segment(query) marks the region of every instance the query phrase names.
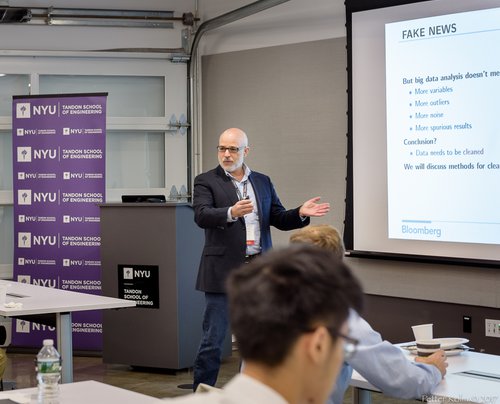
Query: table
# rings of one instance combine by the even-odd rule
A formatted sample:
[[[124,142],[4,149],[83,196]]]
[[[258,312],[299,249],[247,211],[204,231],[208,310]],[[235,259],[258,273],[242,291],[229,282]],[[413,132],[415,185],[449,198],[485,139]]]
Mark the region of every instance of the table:
[[[60,385],[60,391],[59,400],[60,404],[111,404],[115,403],[126,404],[153,404],[165,402],[159,399],[142,394],[127,390],[91,380]],[[37,388],[27,388],[25,389],[13,390],[0,392],[0,399],[10,399],[17,403],[29,403],[36,402]]]
[[[500,356],[472,352],[464,352],[459,355],[448,357],[448,366],[446,376],[433,393],[427,398],[431,403],[433,398],[437,402],[442,402],[446,399],[457,402],[464,403],[500,403]],[[361,403],[365,404],[370,403],[370,391],[380,392],[358,373],[354,370],[350,384],[354,387],[353,403]],[[408,355],[411,361],[415,358]]]
[[[57,347],[62,358],[61,379],[63,384],[73,381],[72,347],[72,312],[103,309],[116,309],[130,307],[135,307],[135,302],[127,300],[95,295],[69,291],[17,282],[0,280],[0,285],[9,284],[7,291],[7,302],[23,303],[21,308],[9,308],[0,306],[0,315],[7,317],[14,317],[30,315],[56,313],[56,321]]]

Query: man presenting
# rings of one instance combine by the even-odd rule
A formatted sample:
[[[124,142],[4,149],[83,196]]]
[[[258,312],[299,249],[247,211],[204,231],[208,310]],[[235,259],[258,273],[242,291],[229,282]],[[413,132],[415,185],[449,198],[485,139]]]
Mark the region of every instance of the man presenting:
[[[252,259],[272,247],[270,225],[282,230],[292,230],[309,224],[309,217],[320,217],[328,213],[330,207],[328,203],[319,203],[319,197],[312,198],[296,209],[286,210],[281,203],[268,176],[252,171],[243,162],[249,151],[247,135],[240,129],[231,128],[221,133],[217,147],[219,167],[195,177],[193,203],[196,224],[205,230],[205,244],[202,254],[196,286],[198,290],[205,292],[205,306],[202,338],[194,366],[194,390],[200,383],[215,385],[220,365],[223,343],[228,327],[228,317],[227,298],[225,292],[225,281],[231,270]]]

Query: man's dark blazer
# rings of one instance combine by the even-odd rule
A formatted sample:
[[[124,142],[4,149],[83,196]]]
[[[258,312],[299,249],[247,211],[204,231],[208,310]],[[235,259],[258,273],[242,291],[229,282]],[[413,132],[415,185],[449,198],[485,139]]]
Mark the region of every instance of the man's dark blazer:
[[[234,183],[219,165],[214,169],[199,175],[195,179],[194,184],[193,205],[196,224],[205,230],[205,244],[202,254],[196,286],[198,290],[215,293],[225,293],[225,281],[230,271],[244,263],[246,251],[246,232],[244,219],[240,218],[234,222],[227,222],[228,208],[238,202],[238,197]],[[305,226],[311,222],[309,218],[302,220],[299,215],[299,208],[287,210],[282,205],[268,176],[252,171],[249,178],[255,193],[257,202],[261,234],[261,248],[263,252],[272,247],[270,225],[282,230],[291,230]]]

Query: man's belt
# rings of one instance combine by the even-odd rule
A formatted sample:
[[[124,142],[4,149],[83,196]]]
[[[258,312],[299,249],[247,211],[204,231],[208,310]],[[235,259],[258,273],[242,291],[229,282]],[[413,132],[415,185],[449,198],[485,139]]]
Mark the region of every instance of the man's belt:
[[[248,255],[245,256],[244,264],[245,263],[249,263],[253,260],[261,255],[259,252],[258,254]]]

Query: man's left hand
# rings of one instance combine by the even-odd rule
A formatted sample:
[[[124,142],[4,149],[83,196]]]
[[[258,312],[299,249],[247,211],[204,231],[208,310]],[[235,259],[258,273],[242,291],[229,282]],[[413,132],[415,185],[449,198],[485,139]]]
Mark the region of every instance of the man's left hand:
[[[329,212],[330,208],[330,203],[318,203],[321,198],[319,197],[315,197],[305,202],[300,208],[299,212],[300,216],[305,217],[320,217],[325,215]]]

